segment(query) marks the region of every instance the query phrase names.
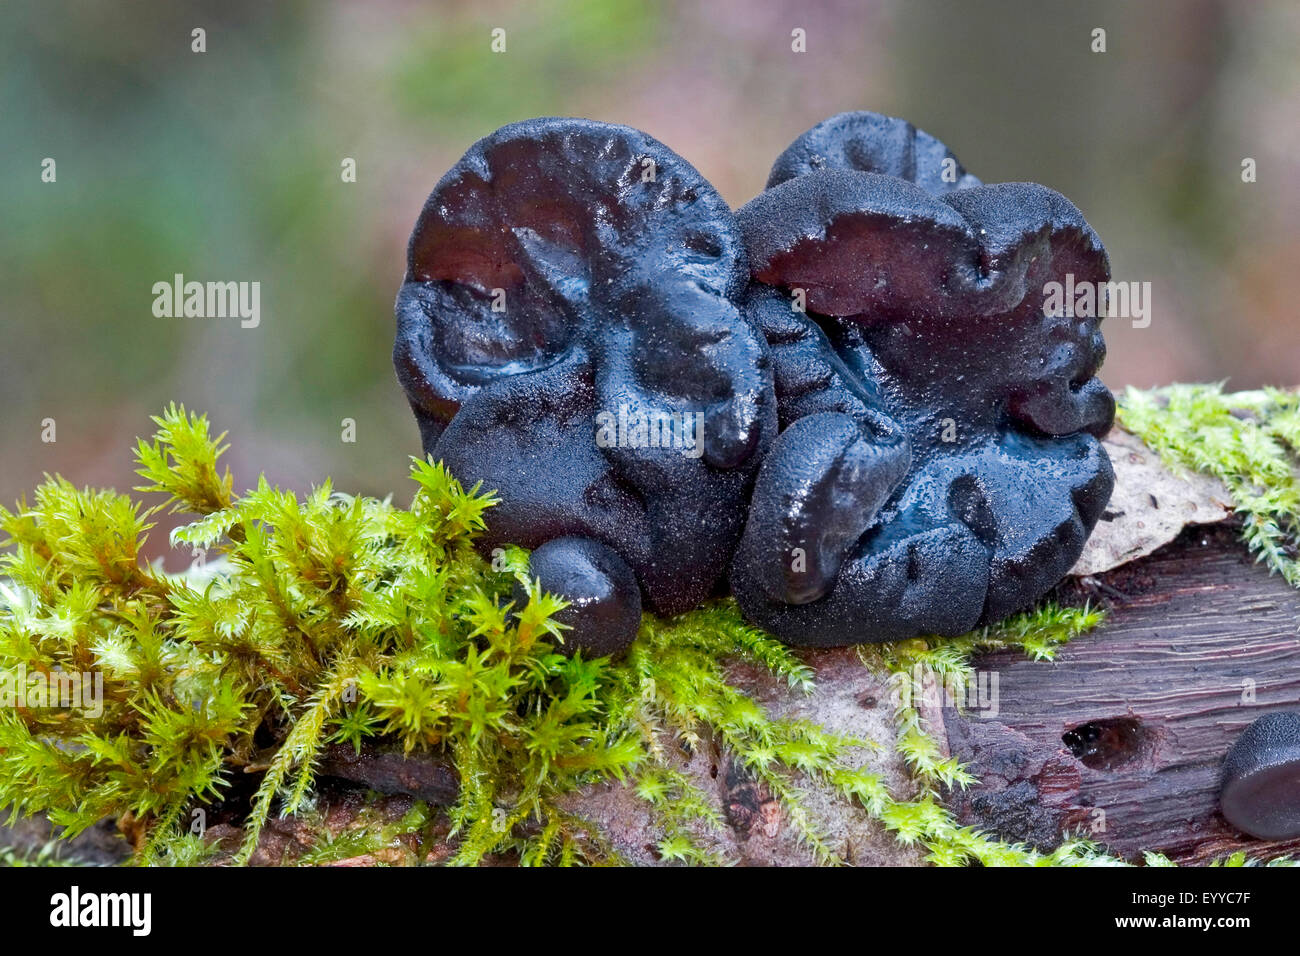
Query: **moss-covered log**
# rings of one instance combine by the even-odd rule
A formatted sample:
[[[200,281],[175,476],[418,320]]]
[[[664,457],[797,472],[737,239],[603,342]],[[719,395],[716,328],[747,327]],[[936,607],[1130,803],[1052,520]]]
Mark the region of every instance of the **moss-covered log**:
[[[219,547],[224,561],[204,579],[168,575],[138,557],[151,511],[125,497],[47,481],[33,505],[0,514],[9,549],[3,560],[0,648],[13,666],[104,671],[104,712],[62,716],[34,706],[4,715],[0,755],[8,769],[0,803],[37,819],[36,828],[0,841],[12,860],[47,859],[42,817],[76,831],[112,817],[136,863],[376,863],[808,863],[1081,864],[1279,857],[1300,848],[1245,839],[1216,815],[1217,768],[1234,735],[1260,712],[1296,707],[1300,693],[1296,546],[1300,539],[1300,397],[1275,391],[1226,396],[1210,386],[1129,394],[1120,411],[1131,432],[1108,437],[1118,488],[1078,567],[1046,605],[965,636],[794,652],[746,624],[727,600],[670,619],[648,615],[624,657],[580,662],[552,651],[554,601],[521,573],[520,555],[491,568],[468,545],[490,501],[462,489],[439,467],[417,462],[413,508],[334,494],[328,483],[302,500],[264,484],[238,499],[215,465],[220,448],[203,419],[170,409],[137,457],[149,486],[200,517],[173,537]],[[501,603],[513,581],[529,585],[528,603],[509,621]],[[964,712],[929,691],[962,687]]]

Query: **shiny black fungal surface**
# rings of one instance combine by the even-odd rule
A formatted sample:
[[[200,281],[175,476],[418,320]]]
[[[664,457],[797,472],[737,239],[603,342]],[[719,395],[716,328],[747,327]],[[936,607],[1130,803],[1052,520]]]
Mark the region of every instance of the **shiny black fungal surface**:
[[[1273,840],[1300,838],[1300,712],[1274,712],[1260,717],[1247,727],[1230,748],[1223,766],[1220,799],[1221,811],[1232,825],[1257,838]]]
[[[940,142],[901,120],[856,112],[831,118],[803,135],[776,161],[767,190],[735,215],[693,167],[643,132],[585,120],[540,119],[507,126],[474,145],[434,189],[415,227],[398,302],[394,362],[429,452],[459,478],[498,491],[483,549],[513,542],[533,549],[533,571],[548,589],[571,599],[568,647],[612,654],[632,640],[642,607],[669,614],[687,610],[720,589],[729,567],[731,588],[748,619],[791,644],[834,645],[963,632],[1029,606],[1069,571],[1109,497],[1114,476],[1099,440],[1113,419],[1113,399],[1095,375],[1105,353],[1096,316],[1048,316],[1044,290],[1048,282],[1106,283],[1110,271],[1102,245],[1074,205],[1052,190],[1030,184],[981,185]],[[672,448],[637,428],[646,422],[675,426]]]
[[[1110,268],[1100,241],[1073,204],[1050,189],[1032,184],[979,185],[938,141],[902,122],[870,114],[844,114],[809,130],[777,160],[768,189],[738,212],[755,282],[747,298],[749,314],[770,344],[781,430],[760,472],[732,575],[732,588],[747,618],[792,644],[835,645],[935,634],[956,635],[1031,605],[1070,570],[1110,495],[1114,473],[1099,441],[1113,422],[1114,400],[1095,374],[1105,354],[1097,316],[1049,317],[1045,289],[1049,282],[1106,283]]]
[[[579,648],[587,658],[617,653],[631,643],[638,631],[641,619],[640,591],[635,574],[613,550],[589,538],[563,537],[546,542],[530,554],[530,571],[548,593],[563,595],[570,604],[552,616],[553,620],[569,628],[562,633],[562,649],[571,653]],[[522,606],[526,599],[523,589],[516,587],[516,606]]]
[[[443,460],[460,480],[497,490],[502,502],[492,510],[484,550],[510,542],[534,549],[554,539],[577,537],[599,542],[632,569],[650,608],[666,614],[687,610],[718,590],[744,526],[749,492],[763,452],[775,433],[775,409],[766,344],[739,309],[750,278],[740,233],[731,209],[697,171],[661,143],[634,129],[584,120],[546,118],[506,126],[476,144],[438,183],[419,217],[408,247],[407,273],[397,300],[396,370],[420,425],[425,452]],[[660,442],[636,425],[655,424]],[[631,602],[621,587],[611,601]]]

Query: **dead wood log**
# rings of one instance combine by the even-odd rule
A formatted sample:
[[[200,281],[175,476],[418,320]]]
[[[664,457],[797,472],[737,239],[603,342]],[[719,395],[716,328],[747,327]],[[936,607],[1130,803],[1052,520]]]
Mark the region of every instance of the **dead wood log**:
[[[1105,605],[1111,613],[1101,628],[1066,645],[1053,664],[1034,663],[1013,652],[990,653],[975,660],[976,669],[998,676],[997,717],[990,718],[943,707],[941,735],[981,782],[951,800],[963,821],[1046,849],[1058,844],[1065,830],[1081,831],[1130,859],[1145,849],[1165,853],[1177,862],[1204,862],[1239,849],[1261,859],[1300,852],[1300,840],[1277,844],[1256,840],[1232,828],[1219,813],[1217,795],[1221,763],[1232,741],[1256,717],[1273,710],[1300,710],[1300,593],[1249,558],[1232,524],[1185,529],[1173,543],[1137,562],[1065,585],[1067,591]]]

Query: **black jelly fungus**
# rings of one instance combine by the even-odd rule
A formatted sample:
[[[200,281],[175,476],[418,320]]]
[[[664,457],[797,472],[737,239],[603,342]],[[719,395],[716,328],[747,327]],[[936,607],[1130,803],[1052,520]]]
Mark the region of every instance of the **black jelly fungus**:
[[[1031,606],[1074,565],[1111,492],[1114,473],[1099,440],[1113,423],[1114,399],[1095,374],[1105,355],[1098,314],[1049,315],[1048,283],[1103,286],[1109,279],[1109,262],[1099,239],[1073,204],[1049,188],[1023,183],[984,185],[962,170],[942,144],[901,121],[868,114],[844,114],[809,130],[777,160],[770,187],[738,212],[755,284],[746,299],[752,320],[769,338],[781,431],[760,472],[730,581],[746,617],[791,644],[832,645],[962,633]],[[862,440],[855,444],[827,410],[862,423]],[[953,182],[942,179],[949,158]]]
[[[548,541],[530,554],[530,574],[539,580],[544,590],[567,600],[569,605],[552,615],[552,620],[566,626],[556,647],[568,654],[581,650],[586,658],[616,654],[632,642],[638,631],[642,614],[640,590],[634,573],[613,550],[589,538],[563,537]],[[517,603],[525,599],[520,588],[516,595]]]
[[[466,483],[480,482],[500,495],[480,544],[485,551],[509,542],[532,549],[565,535],[590,538],[613,550],[633,569],[650,607],[665,614],[687,610],[716,592],[744,525],[749,490],[776,423],[766,343],[738,308],[750,278],[740,233],[731,209],[695,169],[661,143],[634,129],[586,120],[546,118],[508,125],[475,144],[440,181],[424,206],[409,243],[407,271],[396,305],[395,366],[422,432],[424,449]],[[637,428],[652,424],[660,439]]]
[[[634,603],[668,615],[693,608],[728,580],[746,618],[791,644],[836,645],[966,631],[1032,605],[1069,571],[1109,497],[1114,476],[1100,440],[1113,422],[1114,398],[1095,375],[1105,355],[1099,307],[1050,309],[1046,293],[1053,282],[1099,291],[1110,278],[1106,250],[1077,209],[1059,193],[1031,183],[982,185],[941,142],[904,121],[866,112],[834,116],[801,136],[777,159],[765,191],[735,214],[696,170],[657,140],[627,127],[574,119],[536,119],[504,127],[474,145],[433,190],[415,226],[398,302],[394,361],[429,455],[443,460],[458,478],[498,492],[482,549],[513,543],[534,549],[535,573],[572,592],[573,647],[619,649],[634,635],[625,567],[640,587]],[[639,422],[662,435],[665,421],[686,443],[648,439]]]

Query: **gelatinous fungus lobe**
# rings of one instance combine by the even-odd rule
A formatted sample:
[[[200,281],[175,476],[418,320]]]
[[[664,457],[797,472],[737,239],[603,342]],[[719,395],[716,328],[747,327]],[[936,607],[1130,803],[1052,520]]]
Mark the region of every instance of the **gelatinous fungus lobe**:
[[[1102,290],[1110,275],[1105,250],[1078,210],[1057,192],[1031,183],[980,185],[941,143],[901,120],[861,113],[836,116],[801,136],[777,161],[766,190],[738,212],[754,279],[746,309],[770,343],[781,430],[757,479],[748,525],[733,566],[732,587],[748,618],[792,643],[833,645],[966,631],[1033,604],[1071,568],[1110,494],[1114,475],[1099,441],[1113,422],[1114,400],[1095,374],[1105,356],[1097,309],[1053,309],[1047,290],[1054,281]]]
[[[694,168],[648,135],[620,126],[575,119],[539,119],[506,126],[474,145],[437,185],[419,217],[409,244],[407,273],[398,297],[395,366],[421,429],[424,449],[466,483],[481,481],[502,499],[490,515],[484,550],[509,542],[532,548],[565,538],[538,562],[554,582],[582,582],[585,615],[571,609],[568,647],[612,644],[597,628],[632,620],[607,604],[632,607],[626,583],[636,578],[650,607],[666,614],[688,609],[715,592],[743,528],[749,491],[776,419],[766,344],[739,308],[750,276],[738,226],[730,208]],[[605,605],[593,600],[602,574],[612,589]],[[612,641],[630,642],[636,625]]]

